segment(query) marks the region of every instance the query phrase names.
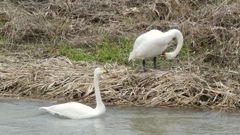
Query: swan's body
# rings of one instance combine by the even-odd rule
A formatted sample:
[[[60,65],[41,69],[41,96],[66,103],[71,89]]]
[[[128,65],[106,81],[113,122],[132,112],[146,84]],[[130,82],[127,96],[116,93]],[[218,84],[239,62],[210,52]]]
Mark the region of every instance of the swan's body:
[[[179,30],[175,29],[172,29],[164,33],[158,30],[152,30],[141,35],[137,38],[134,44],[133,51],[130,53],[129,60],[141,59],[143,60],[143,64],[144,70],[145,72],[145,60],[148,59],[154,58],[154,68],[156,68],[156,58],[157,56],[162,54],[166,59],[171,59],[175,58],[180,51],[182,47],[183,43],[183,38],[182,34]],[[164,51],[168,46],[168,43],[172,41],[173,38],[176,38],[178,43],[177,44],[177,48],[174,50],[176,51],[166,53],[162,51]]]
[[[96,100],[96,104],[97,104],[95,109],[80,103],[75,102],[71,102],[57,105],[55,105],[48,107],[42,107],[38,109],[42,109],[45,110],[48,112],[52,114],[54,114],[72,119],[79,119],[95,117],[105,113],[106,109],[104,104],[102,101],[99,89],[99,84],[98,77],[104,73],[108,72],[104,69],[100,68],[96,68],[94,72],[94,80],[95,88]]]
[[[150,31],[145,33],[141,35],[135,40],[133,48],[133,51],[140,46],[144,44],[145,41],[146,43],[146,40],[150,40],[149,37],[156,37],[156,35],[160,35],[164,33],[159,30],[152,30]]]

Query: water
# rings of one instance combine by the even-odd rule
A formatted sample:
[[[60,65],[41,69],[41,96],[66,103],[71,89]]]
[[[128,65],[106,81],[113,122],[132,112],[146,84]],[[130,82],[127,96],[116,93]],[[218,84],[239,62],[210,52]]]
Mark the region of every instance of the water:
[[[12,100],[0,99],[0,134],[3,135],[149,135],[201,135],[229,135],[240,134],[240,130],[239,125],[240,117],[240,113],[230,113],[207,111],[188,109],[164,108],[129,107],[119,107],[107,106],[106,114],[100,117],[96,118],[77,120],[73,120],[55,117],[47,113],[38,110],[39,107],[52,105],[53,103],[16,100]]]

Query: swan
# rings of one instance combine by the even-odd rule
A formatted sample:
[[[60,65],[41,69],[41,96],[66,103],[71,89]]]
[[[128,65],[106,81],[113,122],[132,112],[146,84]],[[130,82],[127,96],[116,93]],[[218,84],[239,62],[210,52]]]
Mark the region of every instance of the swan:
[[[50,113],[53,114],[60,115],[58,116],[66,117],[72,119],[81,119],[95,117],[104,114],[106,110],[104,103],[102,101],[99,88],[99,82],[98,80],[99,76],[100,76],[105,73],[108,73],[106,69],[102,68],[96,68],[94,72],[94,81],[95,89],[96,103],[96,107],[95,109],[83,104],[75,102],[72,102],[55,105],[48,107],[42,107],[38,108],[41,110],[45,110]]]
[[[177,29],[172,29],[166,32],[163,32],[159,30],[153,29],[155,30],[151,30],[141,35],[136,39],[133,47],[133,51],[130,53],[128,61],[138,59],[142,59],[142,62],[144,71],[146,71],[145,66],[145,60],[153,58],[154,62],[154,67],[156,70],[156,58],[157,56],[162,54],[163,57],[167,59],[171,59],[175,58],[180,51],[183,45],[183,37],[181,32]],[[173,37],[177,39],[177,48],[172,52],[164,52],[164,50],[168,47],[168,43],[172,41]]]

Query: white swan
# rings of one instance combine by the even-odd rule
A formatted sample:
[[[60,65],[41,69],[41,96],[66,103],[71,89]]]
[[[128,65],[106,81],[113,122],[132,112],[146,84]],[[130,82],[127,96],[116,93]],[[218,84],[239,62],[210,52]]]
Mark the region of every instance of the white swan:
[[[142,60],[144,71],[146,71],[145,66],[145,60],[147,59],[154,58],[154,67],[156,70],[156,58],[157,56],[162,54],[166,59],[171,59],[175,58],[180,51],[182,47],[183,43],[183,38],[182,34],[179,30],[175,29],[172,29],[164,33],[159,30],[152,30],[141,35],[136,39],[134,44],[133,51],[130,53],[129,60],[142,59]],[[178,43],[177,44],[177,48],[174,50],[176,51],[166,53],[162,51],[164,51],[168,46],[168,43],[172,41],[173,38],[176,38]]]
[[[105,113],[106,109],[104,104],[102,101],[99,88],[99,83],[98,79],[103,73],[107,73],[107,70],[106,70],[102,68],[96,68],[94,72],[94,82],[95,86],[96,104],[97,104],[95,109],[92,108],[83,104],[75,102],[71,102],[57,105],[55,105],[48,107],[41,107],[38,109],[42,109],[52,114],[56,114],[60,116],[66,117],[72,119],[80,119],[89,118],[101,115]]]

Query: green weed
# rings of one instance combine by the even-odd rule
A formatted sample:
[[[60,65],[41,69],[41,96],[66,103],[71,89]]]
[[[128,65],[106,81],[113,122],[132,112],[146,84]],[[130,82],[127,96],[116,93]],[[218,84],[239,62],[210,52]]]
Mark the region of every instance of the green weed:
[[[57,45],[58,47],[57,52],[58,54],[63,55],[67,57],[72,60],[79,61],[91,61],[93,60],[93,56],[91,54],[87,53],[83,50],[78,48],[72,48],[71,45],[70,45],[63,43],[58,43]]]
[[[97,56],[96,60],[103,62],[103,61],[115,63],[115,62],[125,64],[127,64],[128,60],[128,57],[131,50],[133,46],[134,41],[133,38],[130,38],[125,36],[122,36],[118,37],[102,37],[100,40],[99,45],[97,45],[96,50],[94,53],[96,57]]]
[[[57,50],[58,54],[66,56],[72,60],[78,61],[82,61],[80,60],[91,62],[89,61],[106,62],[112,63],[127,64],[128,62],[128,57],[133,45],[133,38],[125,37],[126,36],[115,37],[104,36],[100,37],[99,43],[95,45],[95,47],[92,51],[88,51],[81,48],[72,48],[71,45],[69,45],[62,43],[58,43],[57,46],[58,49]]]
[[[190,57],[191,49],[191,44],[189,43],[185,43],[187,44],[183,44],[183,46],[181,50],[178,55],[179,58],[185,60],[189,58]]]
[[[132,25],[134,21],[133,20],[132,18],[127,18],[122,21],[127,24]]]

